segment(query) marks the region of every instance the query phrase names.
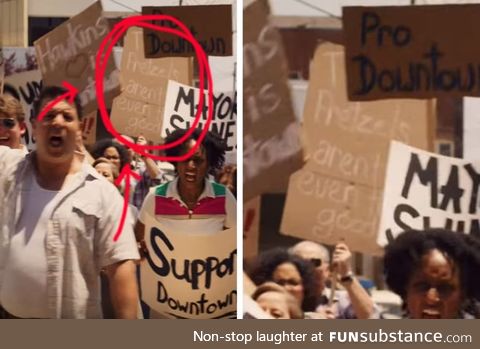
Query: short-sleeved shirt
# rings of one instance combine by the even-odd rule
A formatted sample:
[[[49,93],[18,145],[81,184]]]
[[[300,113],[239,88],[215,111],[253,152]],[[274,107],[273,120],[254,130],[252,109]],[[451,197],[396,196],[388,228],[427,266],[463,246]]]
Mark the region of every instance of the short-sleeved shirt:
[[[133,231],[133,219],[128,213],[123,230],[118,240],[113,240],[121,217],[123,206],[123,199],[116,188],[85,162],[79,174],[70,184],[68,190],[62,191],[56,205],[53,209],[45,238],[45,246],[47,262],[47,286],[49,318],[102,318],[99,273],[102,268],[126,260],[139,259],[138,251]],[[34,200],[31,196],[32,184],[35,175],[32,158],[36,152],[31,153],[26,156],[18,151],[0,145],[0,289],[2,285],[3,274],[7,260],[11,240],[27,200]]]

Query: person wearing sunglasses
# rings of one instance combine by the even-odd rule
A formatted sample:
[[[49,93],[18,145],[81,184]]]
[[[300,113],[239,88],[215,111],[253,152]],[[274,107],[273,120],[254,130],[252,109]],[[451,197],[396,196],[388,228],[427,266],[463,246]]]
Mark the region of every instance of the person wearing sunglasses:
[[[81,132],[82,111],[78,95],[72,102],[57,97],[65,96],[67,89],[60,87],[44,87],[34,105],[36,116],[52,101],[57,101],[42,120],[34,119],[32,124],[36,142],[36,149],[24,157],[19,151],[0,145],[0,318],[102,318],[100,291],[100,270],[104,269],[108,277],[111,297],[116,317],[132,319],[137,317],[138,297],[134,260],[139,259],[133,228],[133,218],[129,214],[119,237],[114,241],[123,208],[123,199],[115,187],[109,183],[76,153]]]
[[[302,241],[294,245],[289,252],[311,263],[314,268],[318,284],[317,292],[319,301],[316,311],[328,319],[367,319],[379,317],[379,310],[369,295],[352,272],[351,263],[351,259],[352,255],[347,245],[343,242],[339,242],[335,247],[332,256],[332,263],[330,263],[330,258],[328,250],[325,246],[311,241]],[[335,276],[337,282],[343,286],[344,290],[335,290],[332,297],[332,291],[330,287],[333,283],[332,280]]]
[[[25,114],[19,101],[15,98],[7,94],[0,94],[0,145],[6,146],[13,149],[20,149],[25,155],[27,152],[27,148],[21,144],[21,137],[26,133]]]

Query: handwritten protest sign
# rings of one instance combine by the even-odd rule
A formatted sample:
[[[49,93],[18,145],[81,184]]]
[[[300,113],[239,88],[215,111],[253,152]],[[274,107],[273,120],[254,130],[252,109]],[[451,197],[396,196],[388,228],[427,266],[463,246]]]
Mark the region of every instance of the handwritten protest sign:
[[[317,47],[311,68],[310,79],[304,111],[303,131],[307,156],[307,162],[303,169],[291,176],[280,231],[285,234],[329,244],[336,243],[343,238],[353,250],[373,254],[379,254],[380,250],[376,244],[376,238],[381,210],[381,200],[390,139],[397,139],[428,150],[432,143],[432,127],[431,120],[433,112],[430,101],[398,100],[367,102],[348,102],[346,94],[346,80],[344,64],[344,50],[342,46],[325,43]]]
[[[23,110],[25,114],[26,131],[23,136],[23,142],[31,151],[35,146],[35,141],[33,137],[32,130],[31,120],[35,117],[33,109],[33,102],[40,94],[42,86],[42,81],[41,74],[39,70],[30,71],[14,74],[6,77],[4,84],[4,93],[8,93],[16,98],[21,102]]]
[[[102,7],[100,2],[96,2],[85,10],[52,30],[34,43],[36,51],[38,63],[41,70],[45,85],[62,85],[63,81],[67,81],[78,89],[81,102],[86,114],[97,109],[96,103],[95,76],[95,57],[102,40],[110,31],[107,19],[102,16]],[[113,99],[119,92],[118,71],[115,66],[114,59],[110,58],[107,65],[104,81],[105,100],[108,107]]]
[[[246,201],[262,193],[286,192],[289,175],[299,169],[303,163],[303,157],[300,139],[300,128],[295,119],[289,88],[287,82],[287,63],[279,32],[269,22],[269,11],[268,2],[264,0],[258,0],[244,8],[244,44],[243,48],[244,76],[244,127],[244,200]]]
[[[478,194],[480,187],[480,162],[471,162],[461,159],[453,158],[431,153],[393,141],[391,145],[387,171],[381,222],[378,234],[378,243],[383,246],[388,242],[388,236],[395,237],[401,232],[408,229],[443,228],[454,231],[468,233],[480,234],[480,211]]]
[[[200,90],[196,88],[178,83],[174,81],[168,81],[167,96],[166,95],[162,132],[162,137],[165,137],[177,129],[188,129],[193,124],[199,103],[200,94]],[[227,145],[227,154],[236,153],[236,123],[237,117],[236,92],[215,92],[213,98],[213,115],[209,130],[216,133],[224,140]],[[204,93],[205,97],[205,106],[202,111],[201,120],[198,125],[201,130],[208,116],[207,93]]]
[[[112,123],[120,133],[135,137],[141,135],[150,141],[159,143],[162,141],[161,132],[166,92],[169,79],[189,84],[192,79],[192,71],[190,59],[181,57],[171,58],[146,59],[144,55],[143,32],[141,28],[131,27],[125,37],[121,63],[120,78],[122,89],[121,95],[114,99],[111,115]]]
[[[261,197],[259,196],[245,203],[243,211],[244,220],[243,245],[244,247],[243,252],[244,258],[252,258],[258,255],[258,250],[259,241],[260,223],[260,217]]]
[[[98,116],[96,111],[95,111],[87,115],[84,115],[82,122],[82,139],[84,144],[87,145],[91,145],[95,144],[96,140],[96,136],[97,120]]]
[[[362,252],[377,255],[382,253],[375,243],[381,208],[381,189],[373,188],[363,185],[353,183],[313,172],[306,169],[302,169],[291,176],[280,230],[283,234],[327,244],[337,244],[342,238],[353,251]]]
[[[232,56],[232,5],[213,5],[203,6],[199,6],[182,6],[142,7],[142,15],[169,15],[181,21],[190,31],[202,47],[207,55],[216,56]],[[145,56],[148,58],[156,58],[170,56],[195,56],[195,50],[191,44],[186,40],[177,36],[149,29],[145,29]],[[170,21],[153,21],[154,24],[174,28],[178,28],[175,24]]]
[[[172,318],[207,319],[230,317],[235,317],[237,297],[236,288],[236,236],[235,229],[231,229],[212,234],[182,234],[166,231],[151,220],[146,225],[146,244],[151,252],[141,266],[141,277],[142,299],[154,310]]]
[[[343,27],[346,46],[346,61],[348,81],[348,95],[350,100],[368,100],[390,98],[428,98],[444,96],[480,96],[480,48],[465,41],[464,38],[475,36],[478,32],[478,18],[480,14],[480,4],[464,5],[420,6],[366,7],[343,7]]]
[[[433,111],[430,102],[414,100],[397,100],[366,102],[348,102],[346,94],[346,83],[344,63],[344,47],[326,42],[317,48],[310,71],[310,78],[304,111],[304,125],[303,130],[308,161],[306,165],[307,169],[330,176],[382,189],[390,139],[395,139],[428,150],[433,142],[432,119]]]

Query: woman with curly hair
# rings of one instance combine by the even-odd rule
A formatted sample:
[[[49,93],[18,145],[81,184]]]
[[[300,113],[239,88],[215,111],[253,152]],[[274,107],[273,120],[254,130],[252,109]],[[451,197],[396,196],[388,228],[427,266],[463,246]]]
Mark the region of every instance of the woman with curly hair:
[[[214,234],[226,229],[236,227],[236,200],[230,191],[224,186],[208,179],[208,174],[213,174],[222,167],[225,160],[225,146],[221,138],[214,133],[208,132],[199,147],[197,143],[202,132],[196,129],[181,145],[164,150],[167,157],[177,157],[188,153],[195,148],[193,154],[187,159],[183,161],[172,162],[175,168],[176,174],[174,180],[158,186],[147,195],[141,209],[135,230],[142,254],[148,257],[153,256],[155,252],[150,250],[149,245],[145,244],[145,223],[154,222],[160,230],[167,235],[182,234],[197,234],[201,235]],[[170,134],[165,140],[165,144],[170,144],[178,140],[186,134],[187,130],[179,129]],[[170,317],[166,314],[151,313],[149,317],[154,318]]]
[[[116,167],[119,174],[125,165],[129,163],[129,157],[127,149],[123,145],[118,143],[111,139],[103,139],[95,143],[92,150],[91,154],[94,159],[97,159],[101,157],[105,158],[112,162]]]
[[[387,246],[384,259],[384,270],[388,287],[400,296],[404,303],[405,317],[419,319],[479,318],[479,314],[477,305],[480,298],[480,281],[476,276],[480,268],[480,254],[479,243],[475,237],[440,229],[421,231],[411,230],[401,234]]]
[[[286,249],[278,248],[262,252],[258,258],[249,275],[256,285],[260,285],[266,282],[271,281],[285,288],[298,302],[304,312],[313,312],[318,304],[317,293],[317,284],[314,267],[311,263],[296,256],[289,254]]]

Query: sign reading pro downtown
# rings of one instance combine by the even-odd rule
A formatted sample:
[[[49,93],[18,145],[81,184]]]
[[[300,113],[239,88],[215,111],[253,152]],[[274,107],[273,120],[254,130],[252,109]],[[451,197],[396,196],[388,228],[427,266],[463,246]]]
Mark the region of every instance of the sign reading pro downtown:
[[[412,6],[370,7],[343,7],[343,25],[345,36],[348,98],[357,101],[390,98],[428,98],[446,96],[480,96],[480,47],[470,39],[480,32],[480,4],[464,5]]]

